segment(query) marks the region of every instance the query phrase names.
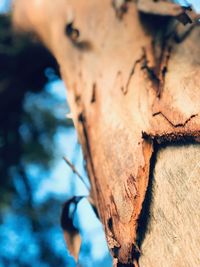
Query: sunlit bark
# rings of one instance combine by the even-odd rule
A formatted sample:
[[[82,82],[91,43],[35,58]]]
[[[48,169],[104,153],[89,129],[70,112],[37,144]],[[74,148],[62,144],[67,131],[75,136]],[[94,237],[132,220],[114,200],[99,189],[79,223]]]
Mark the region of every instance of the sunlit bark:
[[[68,89],[67,93],[75,124],[84,153],[95,200],[104,227],[109,248],[114,258],[116,266],[138,266],[140,253],[143,249],[142,242],[144,238],[144,253],[141,258],[141,266],[155,267],[160,266],[198,266],[200,262],[198,255],[199,245],[198,230],[191,229],[193,222],[197,223],[199,216],[195,211],[199,210],[197,200],[200,192],[193,188],[194,198],[190,194],[190,208],[186,200],[179,211],[179,202],[181,192],[189,192],[190,186],[184,188],[175,186],[178,182],[183,183],[188,179],[189,166],[197,166],[200,149],[198,145],[180,148],[171,148],[159,154],[157,171],[154,180],[161,185],[155,195],[152,209],[153,219],[151,219],[150,232],[144,237],[148,219],[146,216],[149,210],[149,197],[151,193],[155,155],[154,150],[160,149],[161,143],[198,142],[200,134],[200,121],[199,112],[200,88],[199,84],[200,64],[199,28],[194,25],[185,27],[164,14],[157,16],[139,13],[137,4],[126,0],[123,6],[113,5],[110,0],[59,0],[55,1],[43,0],[16,0],[14,11],[15,25],[24,30],[34,31],[55,56],[60,66],[61,73]],[[187,151],[194,154],[187,162],[183,160]],[[174,212],[178,212],[178,218],[186,216],[188,220],[176,220]],[[167,212],[162,197],[168,197],[174,201],[166,201]],[[174,231],[174,235],[165,235],[166,226],[169,232]],[[177,235],[181,241],[176,245],[174,239]],[[187,258],[183,255],[187,254],[189,249],[193,250]],[[195,248],[188,245],[192,238]],[[168,179],[168,171],[174,179]],[[188,162],[187,173],[183,170]],[[162,194],[164,189],[169,194]],[[196,185],[200,182],[194,178]],[[187,230],[184,236],[183,228]],[[156,242],[159,234],[159,244]],[[159,254],[158,260],[154,254]],[[183,174],[179,175],[180,170]]]

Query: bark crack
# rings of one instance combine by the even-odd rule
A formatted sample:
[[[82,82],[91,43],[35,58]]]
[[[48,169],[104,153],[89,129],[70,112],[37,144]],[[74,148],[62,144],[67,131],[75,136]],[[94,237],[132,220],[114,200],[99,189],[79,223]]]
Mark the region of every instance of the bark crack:
[[[93,83],[92,88],[92,94],[90,102],[91,104],[96,102],[96,91],[97,87],[96,83]]]
[[[157,45],[153,42],[152,47],[153,45],[153,54],[155,61],[156,62],[154,66],[149,66],[149,61],[147,57],[147,53],[145,48],[143,47],[142,49],[143,53],[141,57],[135,61],[132,67],[130,72],[124,89],[122,86],[122,91],[125,96],[128,92],[131,80],[135,72],[136,66],[141,63],[141,70],[145,70],[149,79],[152,83],[152,86],[155,91],[158,98],[160,98],[164,85],[165,81],[165,77],[168,69],[168,65],[172,49],[172,47],[167,45],[161,49],[161,53],[158,59],[157,59],[155,50],[156,52],[155,46]]]
[[[125,87],[125,89],[123,88],[122,90],[125,96],[128,92],[129,87],[133,74],[134,76],[136,66],[140,63],[145,59],[145,55],[144,50],[143,48],[143,54],[140,58],[135,61],[132,67],[127,80]]]
[[[197,116],[198,116],[198,114],[194,114],[192,115],[183,123],[174,124],[163,112],[160,111],[155,113],[154,112],[153,116],[161,115],[162,116],[169,122],[169,124],[176,128],[181,127],[185,127],[188,122],[193,118]]]

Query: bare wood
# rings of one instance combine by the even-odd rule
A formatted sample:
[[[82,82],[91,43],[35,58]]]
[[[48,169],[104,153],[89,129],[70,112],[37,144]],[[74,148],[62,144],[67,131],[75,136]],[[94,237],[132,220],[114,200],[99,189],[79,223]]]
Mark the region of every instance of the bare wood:
[[[199,42],[200,29],[193,26],[183,42],[177,42],[175,25],[166,18],[160,28],[158,22],[149,26],[148,17],[141,17],[138,12],[136,3],[129,3],[127,13],[120,20],[109,0],[88,0],[30,1],[16,0],[15,22],[19,25],[35,31],[56,57],[60,65],[62,74],[68,88],[68,97],[87,163],[87,167],[99,213],[104,226],[109,247],[113,257],[117,258],[118,264],[132,264],[136,267],[139,254],[138,243],[138,224],[149,181],[150,163],[155,142],[187,140],[199,141],[200,131],[199,103],[200,95],[198,78],[200,73],[200,63],[199,59],[200,47],[194,44]]]
[[[199,252],[200,244],[200,233],[199,229],[200,217],[200,179],[200,145],[194,145],[171,146],[161,149],[158,153],[155,167],[150,195],[151,202],[150,207],[150,217],[148,220],[148,229],[142,245],[142,254],[140,260],[140,266],[145,267],[189,267],[200,266],[200,256]]]

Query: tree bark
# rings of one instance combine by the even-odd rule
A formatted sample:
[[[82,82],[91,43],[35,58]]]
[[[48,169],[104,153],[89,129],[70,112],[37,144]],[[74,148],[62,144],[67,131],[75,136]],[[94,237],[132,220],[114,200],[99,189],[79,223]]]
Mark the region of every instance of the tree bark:
[[[147,195],[148,195],[146,221],[143,220],[143,229],[146,233],[143,237],[143,242],[141,247],[142,253],[140,260],[140,267],[189,267],[200,266],[200,254],[199,256],[200,240],[199,224],[200,220],[199,204],[200,192],[199,188],[200,166],[200,144],[191,144],[189,145],[176,145],[164,147],[160,149],[156,156],[156,162],[154,172]]]
[[[92,186],[92,192],[104,227],[109,248],[117,266],[137,266],[140,261],[142,266],[193,266],[193,262],[198,262],[197,252],[200,246],[196,238],[197,230],[192,232],[192,217],[198,207],[197,200],[200,192],[194,190],[187,195],[193,197],[189,207],[187,199],[183,204],[181,215],[179,203],[181,201],[179,184],[187,184],[184,190],[189,192],[187,181],[189,166],[199,159],[199,146],[168,148],[158,153],[158,160],[154,182],[155,191],[150,214],[150,229],[144,239],[144,232],[147,227],[148,199],[151,190],[153,162],[157,151],[164,144],[183,142],[198,142],[200,134],[199,100],[200,96],[198,77],[200,73],[199,45],[200,29],[194,24],[184,27],[166,14],[161,16],[139,13],[137,3],[124,1],[123,5],[117,5],[109,0],[88,0],[30,1],[16,0],[14,16],[15,24],[23,29],[35,31],[54,55],[59,63],[62,76],[68,88],[68,98],[73,115],[73,119],[82,145]],[[190,249],[191,237],[195,249],[187,260],[188,265],[184,261],[187,249]],[[191,231],[191,235],[180,236],[185,223],[184,216],[188,217],[186,232]],[[175,227],[181,242],[173,243],[174,235],[170,233]],[[185,161],[183,154],[188,151],[195,152],[194,156]],[[177,210],[179,220],[173,218]],[[173,172],[172,177],[168,177],[168,172]],[[200,218],[198,213],[194,223]],[[155,260],[157,252],[160,258]],[[138,259],[142,251],[141,261]],[[200,182],[196,179],[197,187]]]

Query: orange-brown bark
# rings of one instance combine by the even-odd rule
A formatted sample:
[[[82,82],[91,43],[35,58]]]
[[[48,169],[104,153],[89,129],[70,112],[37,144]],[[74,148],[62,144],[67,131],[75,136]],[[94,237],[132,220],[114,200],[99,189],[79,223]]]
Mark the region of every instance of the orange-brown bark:
[[[109,248],[118,265],[123,264],[131,264],[137,267],[137,262],[140,252],[137,242],[139,238],[137,231],[140,216],[149,180],[150,162],[155,142],[172,141],[189,139],[198,141],[200,134],[200,93],[198,79],[200,72],[200,47],[195,44],[199,41],[200,29],[194,25],[187,33],[187,38],[178,39],[180,34],[178,30],[179,24],[167,17],[139,14],[136,3],[128,2],[126,12],[119,17],[110,0],[70,0],[66,1],[61,0],[54,3],[33,0],[28,5],[24,4],[20,11],[16,9],[15,17],[17,25],[24,25],[19,16],[24,16],[28,28],[36,32],[56,57],[60,65],[62,76],[66,83],[68,90],[68,98],[73,115],[74,122],[83,148],[93,192],[101,220],[104,225]],[[32,12],[37,13],[37,17],[33,16]]]

